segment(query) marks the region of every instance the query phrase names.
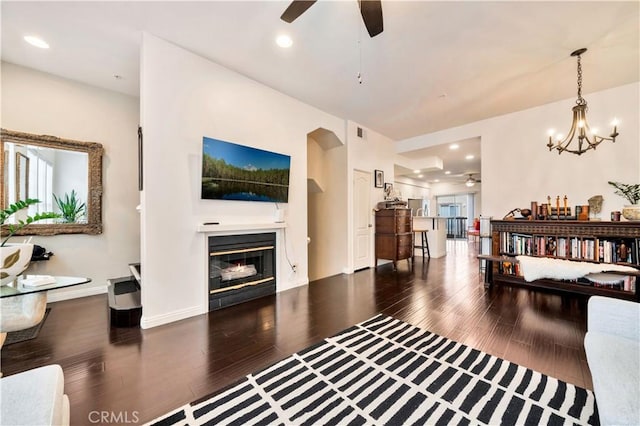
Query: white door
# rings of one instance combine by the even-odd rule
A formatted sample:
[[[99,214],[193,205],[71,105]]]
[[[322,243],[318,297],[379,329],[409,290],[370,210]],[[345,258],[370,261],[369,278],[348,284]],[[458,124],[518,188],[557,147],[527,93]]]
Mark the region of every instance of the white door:
[[[371,173],[354,170],[353,192],[354,202],[354,254],[354,270],[366,268],[371,266],[371,252],[372,222],[373,218],[371,210],[370,198],[371,180]]]

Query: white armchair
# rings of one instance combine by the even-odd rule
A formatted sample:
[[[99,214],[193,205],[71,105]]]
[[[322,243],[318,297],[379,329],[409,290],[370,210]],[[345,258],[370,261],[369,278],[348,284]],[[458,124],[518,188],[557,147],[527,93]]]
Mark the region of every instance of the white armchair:
[[[0,413],[0,425],[69,425],[70,417],[69,399],[64,393],[64,378],[62,368],[58,365],[48,365],[12,375],[0,379],[0,396],[1,400]]]
[[[593,381],[594,390],[601,425],[640,425],[640,303],[598,296],[592,296],[588,303],[587,331],[584,342],[586,354]]]

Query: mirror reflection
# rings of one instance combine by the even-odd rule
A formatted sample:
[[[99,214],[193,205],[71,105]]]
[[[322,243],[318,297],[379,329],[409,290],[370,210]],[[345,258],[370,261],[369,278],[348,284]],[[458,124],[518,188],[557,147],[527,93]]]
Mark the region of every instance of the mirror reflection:
[[[25,217],[44,212],[53,212],[61,214],[61,218],[45,220],[26,227],[19,235],[51,235],[63,233],[81,233],[98,234],[102,232],[101,213],[102,179],[102,145],[97,143],[76,141],[49,136],[35,135],[2,129],[0,148],[3,183],[0,187],[0,202],[3,208],[19,200],[35,198],[42,202],[29,206],[29,210],[24,212]]]
[[[84,153],[31,145],[18,144],[11,142],[5,142],[5,150],[8,154],[5,166],[8,171],[5,186],[8,204],[28,198],[37,198],[42,202],[29,207],[28,216],[40,212],[52,211],[63,215],[62,221],[66,223],[86,223],[86,209],[82,209],[87,199],[88,189],[88,154]]]

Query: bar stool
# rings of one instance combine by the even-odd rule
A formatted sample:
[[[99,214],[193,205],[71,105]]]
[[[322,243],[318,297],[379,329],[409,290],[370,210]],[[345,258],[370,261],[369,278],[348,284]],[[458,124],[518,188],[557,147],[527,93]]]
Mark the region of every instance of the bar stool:
[[[427,235],[428,229],[424,229],[417,227],[419,228],[414,228],[413,231],[417,233],[420,233],[421,237],[421,244],[420,246],[416,245],[413,247],[417,248],[421,248],[422,252],[423,260],[425,256],[425,250],[426,248],[427,255],[430,259],[430,254],[428,240]]]

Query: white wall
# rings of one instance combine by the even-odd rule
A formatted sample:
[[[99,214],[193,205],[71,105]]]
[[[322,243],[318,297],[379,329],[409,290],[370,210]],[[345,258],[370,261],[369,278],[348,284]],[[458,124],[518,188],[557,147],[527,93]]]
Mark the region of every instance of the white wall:
[[[30,133],[52,135],[63,138],[101,143],[104,147],[103,168],[103,235],[62,235],[46,237],[34,237],[33,242],[43,246],[55,254],[49,261],[35,262],[30,266],[29,273],[42,274],[85,276],[92,278],[92,283],[86,286],[61,290],[50,296],[50,300],[58,300],[106,291],[106,279],[129,275],[128,264],[139,260],[140,240],[139,216],[135,209],[138,202],[137,179],[137,149],[138,99],[64,79],[9,63],[2,62],[2,128]]]
[[[347,203],[347,147],[344,145],[325,150],[313,139],[309,138],[308,147],[309,151],[307,157],[310,176],[316,176],[323,192],[308,192],[308,235],[311,241],[308,245],[309,279],[311,281],[341,273],[347,267],[347,218],[343,208]]]
[[[307,144],[307,178],[315,181],[316,186],[322,191],[326,185],[325,182],[325,169],[324,165],[325,161],[325,152],[321,146],[313,138],[309,137]]]
[[[307,170],[306,166],[307,134],[320,126],[333,132],[344,141],[344,120],[334,117],[149,34],[143,34],[141,57],[141,115],[144,132],[144,190],[142,194],[142,238],[143,310],[142,327],[150,327],[207,312],[207,297],[205,235],[196,231],[196,226],[205,221],[216,220],[222,223],[247,222],[272,222],[277,207],[272,203],[208,200],[200,200],[202,137],[207,136],[291,155],[291,176],[286,221],[287,251],[292,262],[298,264],[297,273],[292,273],[283,255],[277,267],[279,272],[277,286],[278,291],[308,283],[307,240]]]
[[[602,218],[607,220],[611,211],[620,210],[625,203],[606,182],[610,180],[631,183],[640,183],[640,82],[584,95],[589,105],[588,119],[591,126],[600,128],[602,133],[607,134],[611,130],[609,124],[615,116],[621,121],[618,129],[620,134],[615,143],[605,141],[594,151],[590,151],[580,156],[574,154],[549,152],[546,146],[548,128],[567,133],[571,119],[571,107],[576,103],[574,98],[541,106],[398,142],[398,151],[403,152],[477,136],[481,136],[482,152],[482,210],[475,213],[500,218],[515,207],[529,207],[531,201],[545,202],[548,195],[554,199],[558,194],[562,199],[566,194],[570,206],[585,204],[592,195],[604,196]]]
[[[88,200],[87,196],[88,184],[88,178],[87,174],[88,166],[88,154],[70,151],[63,151],[55,150],[54,174],[53,179],[54,185],[53,192],[59,199],[64,199],[66,194],[70,195],[72,191],[75,191],[77,199],[86,204]],[[56,206],[54,211],[59,212]]]
[[[374,188],[374,170],[382,170],[384,174],[384,181],[390,183],[395,182],[394,173],[395,147],[393,140],[349,120],[347,126],[347,132],[348,162],[347,166],[348,174],[347,178],[348,186],[348,215],[349,219],[348,226],[348,250],[349,256],[347,267],[344,272],[349,273],[353,272],[354,233],[353,218],[354,214],[353,199],[353,188],[354,170],[359,170],[370,172],[372,176],[372,183],[370,195],[371,209],[375,208],[377,203],[384,200],[383,188]],[[371,252],[372,267],[374,260],[374,243],[373,228],[371,228]],[[356,133],[358,127],[363,128],[363,137],[359,138]],[[373,211],[370,223],[374,224]]]

